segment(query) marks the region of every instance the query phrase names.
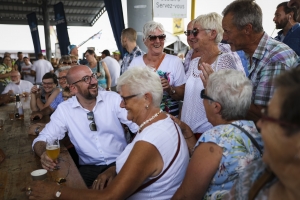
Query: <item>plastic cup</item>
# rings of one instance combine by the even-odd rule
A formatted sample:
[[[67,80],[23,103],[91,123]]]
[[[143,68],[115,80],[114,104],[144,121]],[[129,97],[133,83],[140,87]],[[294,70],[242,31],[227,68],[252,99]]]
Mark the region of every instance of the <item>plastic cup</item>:
[[[45,169],[37,169],[39,170],[35,170],[31,172],[31,176],[33,180],[33,181],[38,180],[45,180],[47,177],[47,170]]]

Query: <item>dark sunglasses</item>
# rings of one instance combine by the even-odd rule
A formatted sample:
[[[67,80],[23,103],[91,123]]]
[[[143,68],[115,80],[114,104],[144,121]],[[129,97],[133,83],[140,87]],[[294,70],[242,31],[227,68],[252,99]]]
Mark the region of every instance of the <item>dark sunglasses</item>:
[[[87,114],[87,119],[92,121],[89,125],[90,130],[93,131],[97,131],[97,129],[94,119],[94,115],[92,111],[88,113]]]
[[[282,126],[295,128],[299,128],[300,126],[298,125],[283,121],[279,119],[278,119],[268,116],[268,110],[269,109],[265,108],[261,110],[261,115],[262,113],[261,120],[262,124],[263,122],[268,121],[273,123],[278,124]]]
[[[200,94],[200,96],[203,100],[204,99],[210,100],[215,102],[215,100],[214,100],[210,97],[205,94],[205,89],[203,89]]]
[[[90,83],[92,79],[93,78],[97,80],[97,75],[93,73],[91,76],[85,76],[80,80],[76,81],[73,83],[71,84],[75,84],[79,82],[83,81],[88,84],[90,84]]]
[[[141,94],[136,94],[134,95],[127,96],[125,97],[121,96],[122,100],[123,100],[125,105],[126,105],[126,101],[130,99],[139,95]]]
[[[148,37],[151,42],[152,40],[152,42],[157,40],[158,37],[160,41],[164,41],[166,37],[166,35],[164,34],[160,34],[162,35],[149,35]]]
[[[200,29],[202,30],[195,28],[192,30],[183,31],[185,32],[183,33],[187,36],[190,36],[192,34],[195,38],[197,36],[200,31],[210,30],[212,29]]]
[[[72,63],[70,62],[63,62],[64,65],[68,64],[69,65]]]

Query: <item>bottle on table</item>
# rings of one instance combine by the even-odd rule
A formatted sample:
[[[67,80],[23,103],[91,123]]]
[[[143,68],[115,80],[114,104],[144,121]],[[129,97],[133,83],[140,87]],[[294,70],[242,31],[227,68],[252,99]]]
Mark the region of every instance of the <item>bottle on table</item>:
[[[24,112],[22,102],[21,103],[19,94],[16,94],[16,98],[15,113],[15,118],[18,119],[24,119]]]

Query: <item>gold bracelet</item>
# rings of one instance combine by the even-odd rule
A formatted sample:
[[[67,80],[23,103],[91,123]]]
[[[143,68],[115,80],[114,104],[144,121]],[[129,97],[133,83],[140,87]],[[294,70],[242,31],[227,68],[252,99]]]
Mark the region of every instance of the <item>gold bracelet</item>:
[[[189,136],[191,137],[185,137],[185,139],[188,139],[194,136],[194,135]]]

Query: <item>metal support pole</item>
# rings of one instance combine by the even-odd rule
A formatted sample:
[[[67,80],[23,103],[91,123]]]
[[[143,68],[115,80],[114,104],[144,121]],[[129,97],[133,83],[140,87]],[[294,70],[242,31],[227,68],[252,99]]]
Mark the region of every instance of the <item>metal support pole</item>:
[[[153,20],[153,4],[152,0],[142,0],[144,1],[138,0],[127,0],[127,4],[128,22],[128,27],[135,29],[137,33],[137,45],[145,52],[147,52],[146,46],[144,44],[143,39],[143,35],[142,30],[145,23],[149,21]]]
[[[191,20],[195,19],[195,12],[196,0],[191,0]]]
[[[46,56],[48,61],[51,61],[52,52],[51,49],[50,32],[50,28],[49,15],[47,7],[47,0],[43,0],[43,7],[42,5],[43,16],[44,28],[45,38],[46,52]]]

